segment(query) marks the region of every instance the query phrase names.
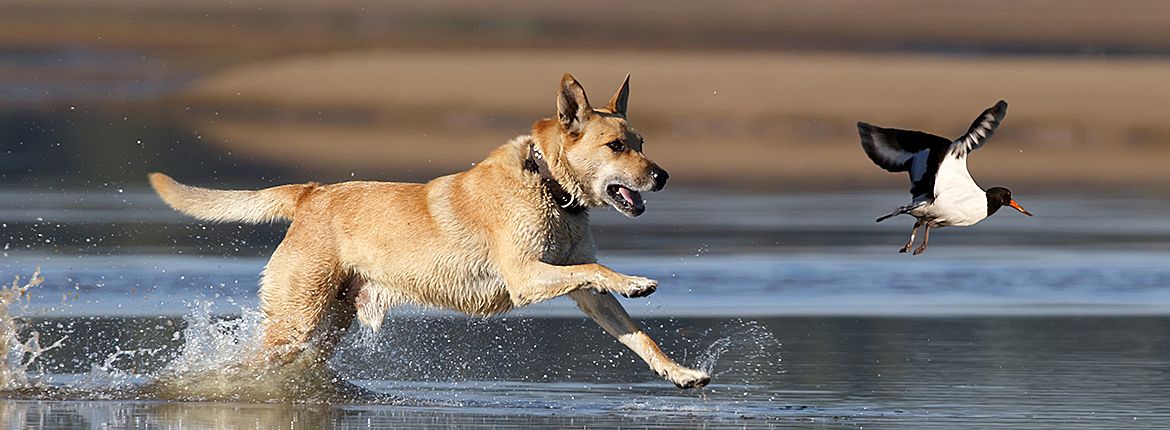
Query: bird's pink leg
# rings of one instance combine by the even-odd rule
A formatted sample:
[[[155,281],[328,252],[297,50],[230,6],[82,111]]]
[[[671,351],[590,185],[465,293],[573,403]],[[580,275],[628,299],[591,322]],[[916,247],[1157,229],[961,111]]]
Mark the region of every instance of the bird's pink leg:
[[[916,220],[912,232],[908,241],[903,248],[901,248],[899,252],[902,253],[908,252],[911,248],[915,239],[916,234],[919,227],[923,224],[921,220]]]
[[[915,250],[913,254],[916,255],[922,254],[926,249],[928,244],[929,238],[929,232],[931,227],[931,223],[925,223],[923,241],[921,245]]]

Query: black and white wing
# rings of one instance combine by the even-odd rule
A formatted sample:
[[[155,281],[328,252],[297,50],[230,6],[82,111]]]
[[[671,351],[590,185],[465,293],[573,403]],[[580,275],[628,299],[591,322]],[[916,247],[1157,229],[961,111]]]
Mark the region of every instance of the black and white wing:
[[[1001,100],[992,107],[985,110],[973,123],[967,133],[955,140],[952,150],[954,156],[959,158],[964,157],[970,152],[980,147],[987,142],[1006,115],[1007,105],[1005,101]]]
[[[954,142],[946,138],[918,131],[882,128],[859,121],[858,128],[863,148],[871,160],[880,167],[891,172],[908,172],[912,183],[911,193],[917,199],[924,196],[929,199],[933,196],[934,183],[938,167],[944,155]]]

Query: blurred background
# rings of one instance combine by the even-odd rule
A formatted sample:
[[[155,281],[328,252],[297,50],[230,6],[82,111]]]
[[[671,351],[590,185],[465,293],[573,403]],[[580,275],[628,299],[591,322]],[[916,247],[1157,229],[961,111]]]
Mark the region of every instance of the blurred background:
[[[354,180],[421,181],[467,168],[556,109],[554,93],[562,73],[573,72],[597,104],[605,103],[627,73],[632,75],[630,122],[646,136],[645,153],[671,172],[671,188],[648,196],[650,211],[634,221],[600,208],[593,219],[602,257],[668,256],[671,261],[645,260],[644,265],[714,293],[694,302],[742,314],[752,302],[759,312],[886,312],[902,300],[872,300],[898,291],[925,313],[965,312],[966,306],[993,297],[991,285],[1009,288],[1013,303],[1068,302],[1067,286],[1082,285],[1087,291],[1073,304],[1078,313],[1120,289],[1141,289],[1119,302],[1170,310],[1164,287],[1170,279],[1170,39],[1170,5],[1159,1],[1036,1],[734,2],[617,1],[575,2],[258,1],[8,0],[0,19],[0,215],[5,268],[24,272],[37,264],[62,270],[46,284],[85,289],[116,276],[134,291],[177,285],[156,259],[182,254],[218,256],[235,274],[218,273],[250,298],[259,266],[283,235],[284,226],[207,225],[172,212],[147,188],[145,173],[162,170],[185,182],[220,187],[256,188],[292,182]],[[894,253],[909,233],[909,220],[871,221],[909,199],[906,175],[883,172],[862,153],[856,121],[958,137],[981,111],[1002,98],[1010,102],[1008,116],[990,144],[970,159],[970,170],[983,187],[1008,186],[1036,218],[1005,212],[974,228],[942,230],[928,255],[910,260]],[[113,276],[114,263],[89,257],[128,256],[150,265]],[[824,288],[804,302],[766,291],[807,291]],[[186,272],[178,285],[221,284]],[[720,313],[712,308],[679,305],[670,312]],[[1070,275],[1061,268],[1069,265],[1102,271]],[[952,268],[945,282],[923,276]],[[933,295],[967,291],[963,299]],[[195,271],[206,263],[182,261]],[[861,296],[845,301],[841,289]],[[855,271],[860,260],[874,267]]]
[[[738,281],[735,292],[809,286],[797,273],[810,267],[794,257],[850,268],[858,257],[878,266],[890,280],[872,293],[887,294],[903,282],[957,263],[955,281],[985,298],[987,285],[1019,285],[1021,288],[1068,286],[1066,278],[1036,264],[992,282],[971,273],[998,272],[998,262],[1019,262],[1024,256],[1057,264],[1092,264],[1113,257],[1154,271],[1109,267],[1112,273],[1071,278],[1099,291],[1170,284],[1162,270],[1170,259],[1170,5],[1160,1],[596,2],[7,0],[0,15],[0,238],[7,268],[26,270],[38,260],[50,266],[76,256],[173,255],[179,253],[264,259],[282,237],[284,226],[203,225],[167,209],[145,185],[145,173],[163,170],[183,182],[221,187],[260,188],[289,182],[354,180],[421,181],[468,168],[504,141],[528,132],[534,120],[553,115],[555,89],[562,72],[574,72],[598,105],[631,73],[630,122],[646,136],[645,153],[671,172],[671,188],[649,196],[649,213],[635,221],[599,209],[594,219],[602,255],[768,255],[763,262],[732,258],[735,267],[791,265],[793,268],[757,274],[756,284]],[[981,110],[1004,98],[1011,107],[993,141],[970,159],[971,172],[983,187],[1006,186],[1038,217],[1004,213],[973,229],[945,229],[926,258],[885,260],[906,238],[909,222],[871,220],[908,201],[907,178],[875,167],[859,147],[856,121],[958,136]],[[872,272],[816,285],[874,288]],[[109,264],[63,274],[68,286]],[[906,293],[917,300],[936,292],[930,282]],[[120,277],[151,288],[168,281],[141,281],[139,272]],[[742,301],[727,299],[727,310],[743,311]],[[791,306],[795,312],[836,296]],[[857,302],[867,313],[879,311],[867,299]],[[974,269],[972,263],[988,261],[992,268]],[[1035,268],[1041,280],[1019,274]]]
[[[562,72],[574,72],[597,104],[606,101],[627,73],[632,74],[631,123],[647,136],[647,153],[671,171],[675,185],[791,192],[905,188],[905,177],[880,172],[861,152],[854,125],[858,120],[957,137],[981,110],[1004,98],[1010,103],[1008,118],[992,144],[971,160],[971,170],[984,186],[1008,185],[1023,196],[1040,192],[1166,196],[1170,188],[1170,36],[1170,5],[1154,0],[1102,4],[1096,1],[775,1],[703,2],[649,1],[541,2],[386,1],[54,0],[6,0],[0,24],[0,187],[47,189],[142,188],[144,172],[164,169],[182,180],[247,185],[308,180],[333,181],[350,179],[423,180],[465,168],[508,139],[526,132],[534,120],[553,114],[555,87]]]
[[[716,383],[701,393],[676,391],[561,299],[499,318],[463,320],[414,310],[393,311],[381,335],[352,336],[334,361],[343,378],[403,400],[388,407],[313,408],[200,404],[22,402],[0,392],[0,422],[36,422],[42,415],[73,426],[196,423],[318,428],[331,424],[517,422],[531,426],[707,427],[709,419],[896,428],[1030,428],[1153,424],[1170,420],[1167,339],[1170,333],[1170,2],[1157,0],[813,1],[596,1],[0,0],[0,276],[45,274],[26,306],[12,306],[55,349],[12,373],[39,370],[49,387],[91,387],[90,391],[17,394],[35,398],[159,399],[133,390],[174,362],[223,367],[216,358],[236,356],[240,338],[257,329],[257,278],[286,225],[204,224],[171,211],[148,189],[145,173],[162,170],[187,183],[220,187],[257,188],[293,182],[354,180],[420,181],[465,169],[555,110],[555,89],[563,72],[574,73],[596,105],[606,100],[631,73],[630,120],[646,137],[645,152],[672,174],[669,188],[647,196],[648,213],[631,221],[606,208],[591,212],[601,263],[662,281],[653,297],[622,301],[674,358],[713,371]],[[856,121],[957,137],[982,110],[1002,99],[1011,106],[993,140],[970,158],[970,170],[982,187],[1007,186],[1035,218],[1006,211],[972,228],[938,230],[923,256],[897,254],[913,223],[905,217],[877,224],[872,220],[909,201],[907,178],[875,167],[859,146]]]

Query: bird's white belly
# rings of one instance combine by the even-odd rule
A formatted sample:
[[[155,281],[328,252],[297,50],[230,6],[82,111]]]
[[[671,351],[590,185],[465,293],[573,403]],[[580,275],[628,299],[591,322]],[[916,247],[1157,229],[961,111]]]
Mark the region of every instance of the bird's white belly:
[[[937,198],[931,203],[922,207],[912,214],[917,217],[928,220],[937,227],[950,226],[969,226],[977,223],[986,217],[987,211],[987,201],[984,195],[967,195],[956,198],[949,198],[945,195]]]
[[[929,221],[935,226],[967,226],[972,225],[987,217],[988,206],[986,194],[974,181],[967,170],[965,157],[949,156],[942,161],[937,174],[933,201],[921,209],[924,216],[918,216]]]

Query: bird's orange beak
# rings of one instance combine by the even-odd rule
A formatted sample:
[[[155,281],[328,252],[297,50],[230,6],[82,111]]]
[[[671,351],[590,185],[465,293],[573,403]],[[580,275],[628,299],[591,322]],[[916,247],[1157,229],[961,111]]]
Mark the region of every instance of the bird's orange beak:
[[[1020,212],[1028,216],[1033,216],[1033,215],[1021,206],[1020,206],[1014,199],[1010,201],[1009,206],[1010,206]]]

